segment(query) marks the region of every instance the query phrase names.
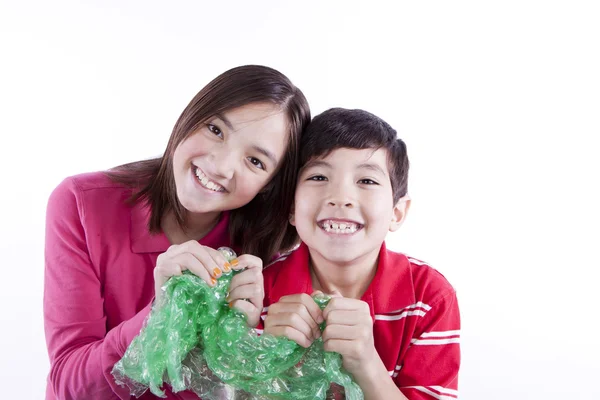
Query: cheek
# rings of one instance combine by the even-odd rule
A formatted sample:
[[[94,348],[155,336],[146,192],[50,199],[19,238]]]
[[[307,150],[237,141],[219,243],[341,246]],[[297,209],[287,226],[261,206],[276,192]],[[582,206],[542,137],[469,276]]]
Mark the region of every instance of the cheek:
[[[251,200],[253,198],[264,188],[268,182],[266,179],[254,176],[241,176],[238,180],[237,188],[236,189],[237,195],[245,199]]]

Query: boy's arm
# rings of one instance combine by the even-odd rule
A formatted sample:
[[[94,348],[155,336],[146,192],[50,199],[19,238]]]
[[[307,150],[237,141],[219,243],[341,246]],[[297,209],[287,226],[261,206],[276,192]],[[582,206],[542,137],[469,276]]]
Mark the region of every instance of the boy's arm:
[[[342,355],[343,366],[353,377],[362,390],[366,400],[403,400],[407,399],[394,383],[389,374],[375,347],[373,333],[373,322],[368,304],[360,300],[349,298],[344,298],[335,293],[333,298],[323,312],[327,325],[323,333],[324,347],[325,351],[335,351]]]
[[[453,400],[458,397],[458,375],[460,364],[460,317],[455,291],[433,304],[428,312],[419,325],[419,336],[412,339],[412,343],[403,358],[398,361],[393,377],[395,383],[409,400],[432,400],[436,399]]]
[[[361,388],[366,400],[409,400],[399,389],[391,378],[380,357],[377,357],[372,366],[365,367],[361,374],[355,374],[354,378],[356,382]]]

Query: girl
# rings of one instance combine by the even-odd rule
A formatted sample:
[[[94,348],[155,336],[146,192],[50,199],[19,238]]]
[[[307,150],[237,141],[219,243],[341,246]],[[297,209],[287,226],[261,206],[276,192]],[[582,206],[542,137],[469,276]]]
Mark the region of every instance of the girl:
[[[310,120],[309,106],[303,94],[282,73],[263,66],[244,66],[229,70],[212,81],[195,96],[177,120],[163,157],[128,164],[106,172],[84,174],[67,178],[53,192],[48,202],[46,228],[44,314],[46,339],[51,364],[46,399],[97,399],[130,398],[128,391],[115,383],[110,371],[140,330],[155,298],[161,297],[161,288],[168,278],[188,269],[211,285],[230,268],[246,268],[231,284],[229,304],[247,313],[249,325],[256,326],[262,309],[262,265],[279,251],[294,246],[297,236],[286,221],[293,194],[286,189],[294,186],[297,174],[297,151],[300,134]],[[215,248],[228,245],[243,254],[230,265]],[[187,398],[188,393],[173,394],[167,390],[167,398]],[[155,398],[147,392],[142,398]]]

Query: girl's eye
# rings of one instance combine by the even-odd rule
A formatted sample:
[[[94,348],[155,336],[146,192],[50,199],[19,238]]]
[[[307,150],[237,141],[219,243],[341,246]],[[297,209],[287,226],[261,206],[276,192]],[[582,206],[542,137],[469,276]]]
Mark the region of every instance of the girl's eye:
[[[378,183],[371,179],[366,178],[364,179],[359,180],[359,183],[363,184],[372,185],[378,185]]]
[[[319,181],[325,181],[327,178],[325,176],[321,175],[318,175],[310,177],[306,180]]]
[[[215,125],[213,124],[207,124],[208,129],[214,134],[219,137],[222,137],[223,135],[222,131]]]
[[[249,162],[253,165],[260,169],[265,170],[265,167],[263,163],[258,159],[254,157],[248,157]]]

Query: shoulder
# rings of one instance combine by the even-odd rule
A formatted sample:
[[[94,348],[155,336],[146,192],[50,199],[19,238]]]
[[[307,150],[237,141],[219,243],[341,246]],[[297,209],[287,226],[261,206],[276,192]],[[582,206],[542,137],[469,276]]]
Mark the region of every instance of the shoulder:
[[[449,296],[455,295],[455,289],[445,277],[442,273],[425,261],[402,253],[386,250],[385,253],[386,275],[381,277],[388,284],[390,288],[396,288],[396,294],[400,289],[404,294],[412,293],[412,299],[415,303],[422,302],[426,304],[432,305],[440,301]]]
[[[131,189],[117,182],[112,181],[104,171],[95,172],[80,174],[65,178],[51,193],[48,201],[47,210],[47,217],[63,218],[78,215],[78,219],[83,219],[87,215],[100,218],[108,213],[115,213],[122,209],[125,210],[130,208],[126,204],[126,200],[130,197],[132,193]]]
[[[422,293],[433,300],[442,298],[455,293],[455,289],[441,272],[425,261],[412,257],[406,256],[410,266],[416,293]]]
[[[128,188],[121,184],[111,180],[105,171],[98,171],[70,176],[66,178],[53,190],[52,195],[55,196],[64,196],[71,195],[80,196],[82,193],[99,189],[124,190],[128,190]]]

